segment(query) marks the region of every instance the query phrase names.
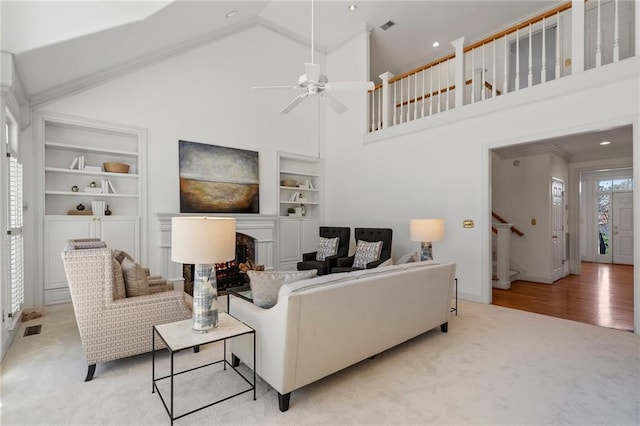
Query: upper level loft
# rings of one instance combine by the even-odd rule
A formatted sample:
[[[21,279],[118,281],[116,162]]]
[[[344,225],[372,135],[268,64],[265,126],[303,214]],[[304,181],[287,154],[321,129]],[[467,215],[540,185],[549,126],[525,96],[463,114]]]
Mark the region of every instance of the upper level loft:
[[[368,95],[368,131],[370,135],[383,134],[385,129],[402,126],[413,121],[424,119],[472,104],[524,90],[585,71],[602,67],[636,56],[636,7],[634,1],[620,0],[575,0],[563,4],[508,28],[503,29],[481,40],[467,43],[463,37],[451,42],[453,53],[397,76],[387,72],[379,76],[382,81]]]

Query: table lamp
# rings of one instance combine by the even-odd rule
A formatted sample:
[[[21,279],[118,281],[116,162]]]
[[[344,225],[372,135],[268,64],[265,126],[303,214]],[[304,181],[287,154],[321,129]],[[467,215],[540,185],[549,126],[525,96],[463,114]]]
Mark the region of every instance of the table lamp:
[[[172,261],[185,264],[195,264],[195,269],[193,289],[193,330],[200,332],[206,332],[218,326],[218,313],[217,290],[214,264],[229,261],[235,259],[236,219],[232,218],[210,217],[172,217],[171,255]]]
[[[421,242],[421,261],[428,260],[433,260],[432,242],[442,240],[444,236],[444,219],[410,219],[410,237],[411,241],[417,241]]]

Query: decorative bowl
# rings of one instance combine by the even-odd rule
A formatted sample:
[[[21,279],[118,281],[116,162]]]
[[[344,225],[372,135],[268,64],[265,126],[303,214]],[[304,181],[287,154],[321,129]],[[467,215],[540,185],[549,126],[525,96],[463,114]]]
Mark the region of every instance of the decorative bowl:
[[[128,173],[129,171],[130,166],[128,164],[116,162],[104,162],[103,164],[103,168],[105,172],[118,173]]]
[[[281,186],[290,187],[295,187],[297,186],[297,182],[296,180],[286,179],[285,180],[281,180],[280,183]]]

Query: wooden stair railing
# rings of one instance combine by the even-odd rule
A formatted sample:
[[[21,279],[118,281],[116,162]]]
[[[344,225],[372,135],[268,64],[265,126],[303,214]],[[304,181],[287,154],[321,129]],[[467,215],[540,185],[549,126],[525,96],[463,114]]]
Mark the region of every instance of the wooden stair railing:
[[[501,223],[510,223],[496,213],[492,211],[492,217],[493,217]],[[524,236],[524,232],[523,232],[514,226],[511,227],[511,232],[514,233],[519,236]],[[496,228],[492,226],[492,232],[497,234],[497,230]]]
[[[395,107],[398,108],[417,102],[430,98],[430,97],[444,94],[455,89],[455,85],[450,85],[449,87],[445,87],[440,89],[441,90],[436,90],[431,93],[427,93],[421,96],[404,101],[400,103],[396,103]],[[487,81],[484,82],[484,87],[489,90],[493,90],[493,86]],[[472,79],[465,80],[465,85],[469,86],[472,82]],[[498,96],[503,93],[497,89],[496,92]]]

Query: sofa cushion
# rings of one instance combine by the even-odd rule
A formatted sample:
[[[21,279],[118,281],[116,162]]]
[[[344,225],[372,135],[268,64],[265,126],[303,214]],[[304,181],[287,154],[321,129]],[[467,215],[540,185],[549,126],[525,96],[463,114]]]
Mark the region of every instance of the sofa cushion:
[[[319,241],[319,245],[316,256],[316,261],[323,261],[329,256],[333,256],[337,253],[339,242],[339,237],[332,238],[328,238],[320,237]]]
[[[304,271],[247,271],[250,281],[250,285],[254,304],[267,309],[272,307],[277,303],[278,295],[280,288],[283,284],[315,277],[318,274],[316,269]]]
[[[350,273],[354,278],[363,278],[368,277],[374,275],[393,272],[398,271],[403,271],[420,267],[439,265],[440,263],[436,261],[421,261],[419,262],[414,262],[407,264],[398,264],[382,267],[371,269],[367,269],[359,271],[355,271]]]
[[[409,253],[404,255],[397,260],[395,264],[404,264],[408,263],[417,262],[419,259],[419,255],[418,257],[417,253],[413,252],[414,253]]]
[[[126,295],[128,297],[133,297],[151,294],[146,274],[142,267],[137,263],[127,258],[124,258],[121,264],[124,278]]]
[[[112,256],[113,276],[113,299],[116,300],[127,298],[126,297],[125,283],[121,264]]]
[[[290,294],[329,284],[340,282],[347,280],[352,279],[351,274],[345,272],[314,277],[289,283],[282,285],[278,294],[278,300]]]
[[[376,261],[379,259],[382,243],[382,241],[378,241],[372,242],[360,240],[357,243],[355,255],[352,267],[362,269],[366,268],[368,263]]]

